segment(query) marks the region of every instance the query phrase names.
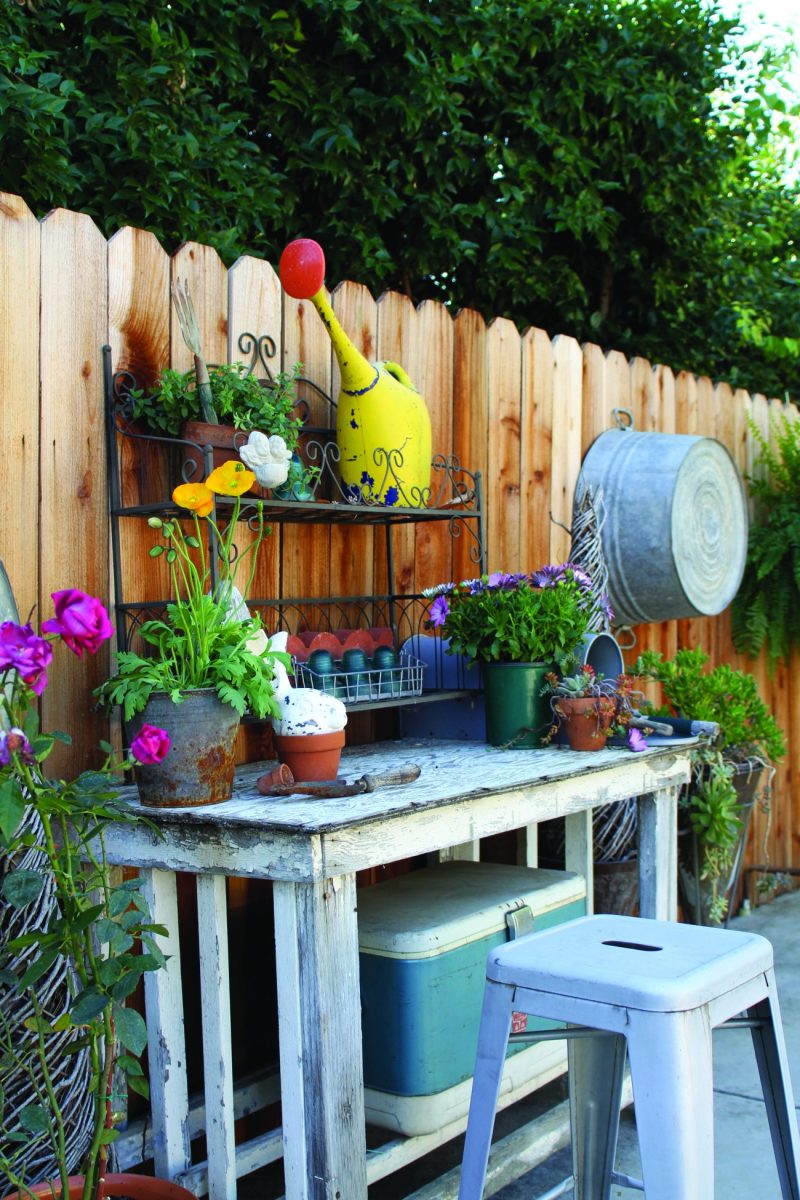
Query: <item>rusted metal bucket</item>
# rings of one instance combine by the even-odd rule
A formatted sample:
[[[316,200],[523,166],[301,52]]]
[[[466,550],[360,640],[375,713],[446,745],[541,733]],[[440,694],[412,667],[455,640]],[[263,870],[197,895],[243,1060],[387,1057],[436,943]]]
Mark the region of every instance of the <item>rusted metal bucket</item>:
[[[715,615],[724,610],[736,595],[744,570],[747,547],[748,519],[745,492],[736,464],[725,447],[714,439],[696,436],[637,432],[629,425],[606,431],[596,439],[585,457],[576,491],[576,503],[586,487],[600,500],[604,511],[602,543],[609,575],[608,592],[617,623],[627,625],[686,617]]]
[[[170,751],[160,764],[136,766],[135,772],[141,803],[153,807],[183,807],[214,804],[228,800],[232,793],[235,763],[234,745],[240,721],[238,713],[230,706],[221,702],[213,688],[189,691],[180,705],[174,704],[166,693],[153,693],[144,711],[125,726],[130,742],[145,723],[165,729],[171,740]]]

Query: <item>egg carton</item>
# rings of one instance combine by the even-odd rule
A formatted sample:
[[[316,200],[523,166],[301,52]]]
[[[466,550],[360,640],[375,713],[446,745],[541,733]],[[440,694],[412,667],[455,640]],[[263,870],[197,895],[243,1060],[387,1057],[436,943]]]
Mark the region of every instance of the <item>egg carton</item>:
[[[426,663],[414,656],[400,652],[397,666],[387,667],[370,667],[356,671],[346,671],[338,669],[331,673],[321,673],[314,670],[305,662],[293,660],[296,686],[314,688],[336,697],[347,703],[354,703],[420,695],[423,689],[423,675]]]

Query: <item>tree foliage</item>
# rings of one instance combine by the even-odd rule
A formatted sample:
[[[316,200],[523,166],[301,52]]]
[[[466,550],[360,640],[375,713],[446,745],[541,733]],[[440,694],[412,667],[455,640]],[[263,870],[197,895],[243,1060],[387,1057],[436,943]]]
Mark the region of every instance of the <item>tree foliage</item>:
[[[59,203],[91,213],[108,235],[126,222],[151,228],[170,249],[186,238],[211,242],[228,262],[244,251],[276,259],[287,238],[313,235],[326,246],[329,282],[350,276],[379,291],[399,287],[418,301],[431,297],[631,351],[769,393],[800,392],[797,191],[784,181],[771,80],[779,65],[764,51],[757,67],[735,78],[740,52],[730,21],[708,0],[579,0],[286,0],[280,9],[247,0],[48,0],[0,0],[0,134],[3,146],[2,187],[21,193],[38,212]]]

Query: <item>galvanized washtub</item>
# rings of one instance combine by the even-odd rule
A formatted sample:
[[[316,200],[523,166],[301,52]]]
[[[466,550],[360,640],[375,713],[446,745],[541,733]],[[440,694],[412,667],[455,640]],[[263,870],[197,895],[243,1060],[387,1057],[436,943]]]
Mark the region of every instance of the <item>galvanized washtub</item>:
[[[744,569],[747,548],[748,518],[745,491],[738,469],[727,449],[713,438],[636,431],[629,410],[614,410],[618,426],[598,436],[584,459],[576,490],[576,505],[587,487],[603,509],[602,544],[609,575],[608,590],[616,624],[629,625],[686,617],[717,615],[727,607],[738,590]]]

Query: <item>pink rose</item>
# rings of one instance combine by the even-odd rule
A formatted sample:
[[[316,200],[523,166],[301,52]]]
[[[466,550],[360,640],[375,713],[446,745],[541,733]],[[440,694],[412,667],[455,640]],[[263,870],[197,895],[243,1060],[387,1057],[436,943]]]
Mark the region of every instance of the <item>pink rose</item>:
[[[158,764],[165,758],[170,749],[171,742],[169,734],[164,729],[144,723],[131,744],[130,751],[132,756],[139,764],[146,765]]]
[[[42,623],[42,631],[59,635],[72,652],[81,657],[84,650],[95,654],[102,642],[112,637],[113,631],[106,609],[100,601],[76,589],[67,589],[51,594],[55,604],[56,617]]]

